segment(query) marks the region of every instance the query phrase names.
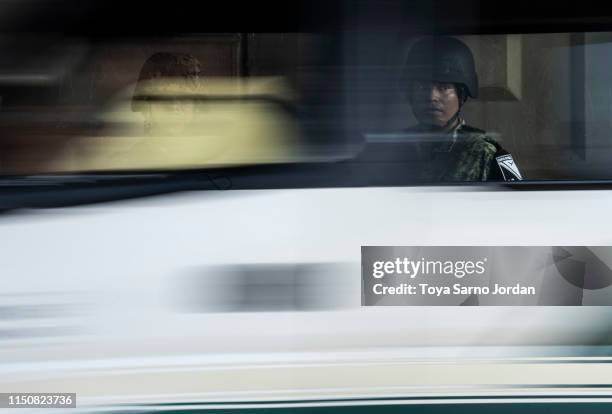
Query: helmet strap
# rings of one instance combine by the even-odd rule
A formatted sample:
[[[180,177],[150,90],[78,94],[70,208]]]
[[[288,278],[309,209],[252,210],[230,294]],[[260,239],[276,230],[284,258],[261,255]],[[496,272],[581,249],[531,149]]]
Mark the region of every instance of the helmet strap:
[[[438,128],[443,131],[453,129],[454,125],[455,126],[461,122],[460,120],[461,108],[442,126]]]

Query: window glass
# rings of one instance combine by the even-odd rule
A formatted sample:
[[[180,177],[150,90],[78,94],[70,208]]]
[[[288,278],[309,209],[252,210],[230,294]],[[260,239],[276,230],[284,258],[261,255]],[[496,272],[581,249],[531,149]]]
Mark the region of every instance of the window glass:
[[[436,184],[440,183],[575,180],[610,180],[610,110],[612,99],[609,77],[612,36],[609,32],[455,35],[427,35],[391,29],[383,31],[362,30],[348,33],[300,33],[200,34],[92,39],[76,36],[28,36],[6,33],[0,38],[0,53],[5,57],[0,66],[0,173],[4,175],[152,171],[172,172],[223,168],[245,186],[347,186]]]

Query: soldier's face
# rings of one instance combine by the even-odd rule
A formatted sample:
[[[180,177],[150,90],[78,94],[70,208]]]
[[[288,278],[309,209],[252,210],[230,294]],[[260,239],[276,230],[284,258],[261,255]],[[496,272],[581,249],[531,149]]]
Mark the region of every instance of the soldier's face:
[[[460,105],[458,93],[456,86],[451,83],[444,83],[425,81],[414,81],[409,92],[413,112],[417,120],[421,124],[437,127],[442,127],[446,126],[449,120],[456,114],[459,109]]]

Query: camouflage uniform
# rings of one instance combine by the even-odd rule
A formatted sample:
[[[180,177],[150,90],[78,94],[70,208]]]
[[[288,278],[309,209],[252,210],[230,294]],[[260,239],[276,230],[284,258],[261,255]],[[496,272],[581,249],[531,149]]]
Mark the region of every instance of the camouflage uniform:
[[[455,129],[447,134],[448,140],[438,140],[433,143],[424,144],[424,153],[429,155],[429,159],[425,164],[421,172],[421,179],[426,182],[453,181],[513,181],[522,180],[521,174],[511,155],[505,150],[492,138],[488,136],[485,131],[467,125],[462,120]],[[424,132],[419,126],[409,130],[413,133]]]

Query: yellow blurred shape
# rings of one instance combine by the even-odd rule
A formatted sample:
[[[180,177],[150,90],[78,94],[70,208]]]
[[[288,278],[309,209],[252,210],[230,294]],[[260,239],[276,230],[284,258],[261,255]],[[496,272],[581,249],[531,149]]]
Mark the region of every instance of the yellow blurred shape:
[[[105,124],[116,125],[108,136],[98,137],[82,137],[71,142],[62,156],[51,163],[50,170],[57,172],[135,170],[186,169],[293,162],[298,160],[297,144],[300,136],[297,120],[290,110],[292,98],[291,92],[281,78],[208,79],[198,85],[173,79],[156,79],[136,86],[136,95],[127,90],[119,98],[120,102],[102,117]]]

